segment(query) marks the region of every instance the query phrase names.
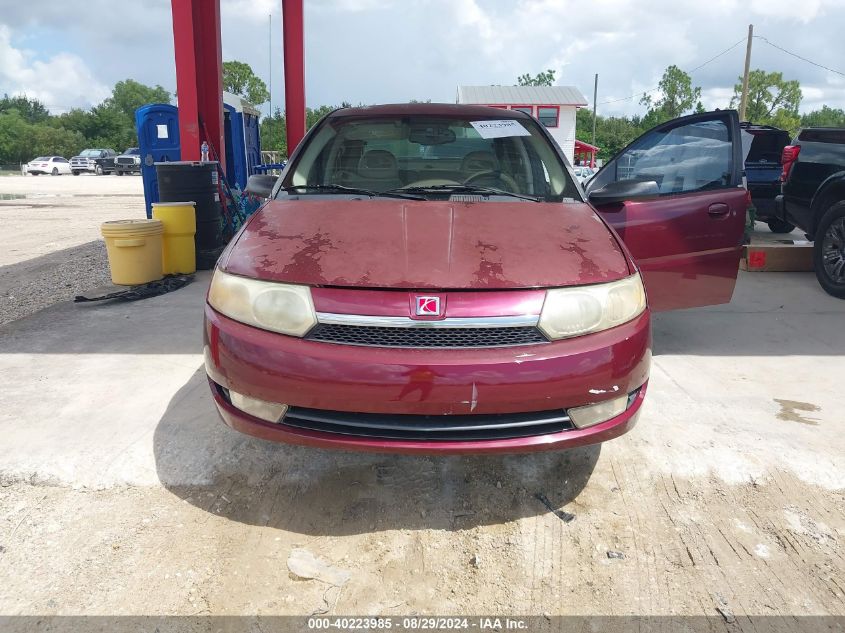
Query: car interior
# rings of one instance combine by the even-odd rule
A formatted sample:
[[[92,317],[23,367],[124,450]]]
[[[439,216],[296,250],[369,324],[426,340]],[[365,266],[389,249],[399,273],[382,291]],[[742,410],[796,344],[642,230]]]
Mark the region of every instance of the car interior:
[[[489,187],[520,194],[544,197],[566,195],[573,196],[575,186],[559,160],[549,148],[546,139],[537,139],[533,135],[483,139],[466,120],[444,122],[387,120],[341,123],[335,127],[328,125],[310,142],[290,180],[291,185],[321,185],[334,184],[380,192],[405,188],[419,188],[458,185]]]

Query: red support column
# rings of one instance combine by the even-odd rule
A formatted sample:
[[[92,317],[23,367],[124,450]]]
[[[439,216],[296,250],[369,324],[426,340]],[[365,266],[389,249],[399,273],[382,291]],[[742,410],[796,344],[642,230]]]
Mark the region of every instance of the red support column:
[[[285,110],[288,156],[290,156],[304,136],[306,130],[305,103],[304,37],[303,10],[303,0],[282,0],[283,24],[283,44],[284,66],[285,96]]]
[[[215,148],[225,170],[225,146],[223,132],[222,82],[222,50],[219,0],[171,0],[175,53],[181,153],[182,160],[201,160],[201,144],[204,139]]]

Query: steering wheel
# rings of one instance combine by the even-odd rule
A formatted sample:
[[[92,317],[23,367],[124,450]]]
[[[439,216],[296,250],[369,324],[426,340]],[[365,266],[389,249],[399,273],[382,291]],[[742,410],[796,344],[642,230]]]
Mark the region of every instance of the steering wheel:
[[[404,186],[401,188],[421,187],[425,187],[441,185],[458,185],[463,184],[458,181],[447,179],[442,179],[430,178],[414,181]]]
[[[344,170],[336,170],[332,175],[332,180],[341,184],[349,182],[355,175],[352,171]]]
[[[468,177],[463,184],[470,185],[477,180],[492,177],[498,179],[508,187],[510,191],[517,192],[519,188],[515,180],[510,176],[500,171],[494,170],[487,170],[478,172]]]

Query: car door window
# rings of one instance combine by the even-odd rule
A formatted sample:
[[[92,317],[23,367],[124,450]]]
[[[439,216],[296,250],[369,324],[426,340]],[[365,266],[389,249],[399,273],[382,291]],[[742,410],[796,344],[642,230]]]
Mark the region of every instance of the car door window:
[[[648,132],[618,156],[606,170],[594,179],[593,189],[612,182],[628,180],[657,182],[661,196],[715,189],[732,186],[733,152],[729,128],[723,119],[690,122],[676,127],[664,126]]]

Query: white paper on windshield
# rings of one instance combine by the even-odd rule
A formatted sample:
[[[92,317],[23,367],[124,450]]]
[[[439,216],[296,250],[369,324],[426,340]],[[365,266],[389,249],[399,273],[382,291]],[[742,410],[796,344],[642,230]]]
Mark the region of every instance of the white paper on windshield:
[[[530,132],[523,127],[517,120],[492,120],[472,121],[471,124],[483,139],[488,139],[521,136],[530,136]]]

